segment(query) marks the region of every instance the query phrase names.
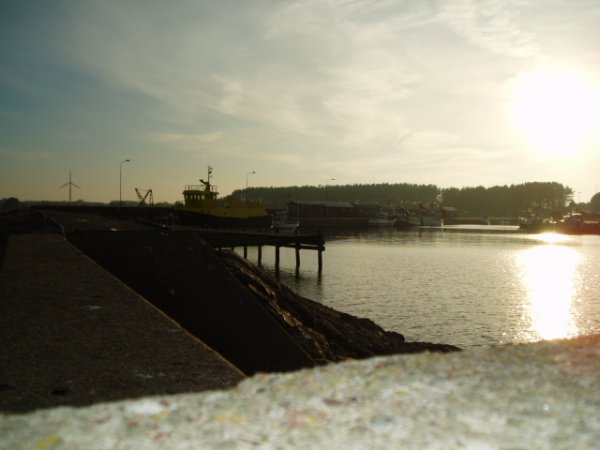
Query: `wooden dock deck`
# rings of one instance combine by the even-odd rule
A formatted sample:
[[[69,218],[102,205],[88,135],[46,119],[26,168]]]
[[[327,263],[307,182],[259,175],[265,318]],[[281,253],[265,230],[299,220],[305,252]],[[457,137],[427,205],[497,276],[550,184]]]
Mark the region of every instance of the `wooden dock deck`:
[[[262,265],[262,248],[266,246],[270,246],[275,248],[275,270],[279,272],[280,262],[280,248],[282,247],[295,249],[295,267],[297,272],[300,267],[300,250],[313,250],[318,252],[318,273],[321,274],[323,266],[322,253],[325,249],[325,241],[322,233],[312,234],[293,234],[230,230],[213,230],[204,229],[195,231],[198,236],[218,251],[227,248],[243,247],[243,256],[247,259],[247,251],[248,247],[258,247],[258,264]]]

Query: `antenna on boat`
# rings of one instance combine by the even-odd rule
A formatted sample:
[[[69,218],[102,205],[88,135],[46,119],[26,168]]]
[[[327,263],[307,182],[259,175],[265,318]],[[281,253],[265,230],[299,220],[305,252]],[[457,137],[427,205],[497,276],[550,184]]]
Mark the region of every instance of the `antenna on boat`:
[[[80,187],[71,181],[71,170],[69,170],[69,181],[66,183],[60,186],[59,189],[63,188],[64,187],[69,186],[69,203],[71,202],[72,198],[72,186],[74,186],[78,188],[78,189],[82,189]]]
[[[205,189],[206,191],[210,191],[210,181],[213,169],[212,166],[208,166],[208,177],[207,181],[205,181],[202,179],[198,180],[205,186]]]

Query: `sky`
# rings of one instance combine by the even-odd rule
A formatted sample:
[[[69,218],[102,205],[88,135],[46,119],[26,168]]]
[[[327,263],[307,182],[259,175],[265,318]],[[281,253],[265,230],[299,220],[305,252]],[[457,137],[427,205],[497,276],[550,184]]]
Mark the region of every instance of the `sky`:
[[[508,185],[537,181],[557,181],[573,188],[577,201],[588,201],[600,188],[600,5],[597,0],[313,0],[285,1],[263,0],[114,0],[0,1],[0,198],[13,196],[23,200],[68,200],[68,188],[60,189],[72,172],[73,198],[89,201],[135,200],[135,189],[152,189],[155,202],[181,200],[183,187],[206,178],[208,165],[213,167],[213,181],[223,196],[246,186],[341,185],[361,183],[417,183],[451,187]]]

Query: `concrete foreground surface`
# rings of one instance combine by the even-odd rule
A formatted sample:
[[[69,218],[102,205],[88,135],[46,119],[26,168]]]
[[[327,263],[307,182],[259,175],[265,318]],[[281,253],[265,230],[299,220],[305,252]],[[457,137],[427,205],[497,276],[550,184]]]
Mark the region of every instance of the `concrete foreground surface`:
[[[571,340],[467,350],[461,353],[401,355],[341,363],[284,374],[256,375],[228,390],[150,397],[137,400],[98,404],[84,408],[62,407],[23,414],[0,414],[0,447],[8,449],[30,448],[35,449],[238,449],[255,448],[268,449],[313,448],[378,449],[585,449],[600,448],[600,334]]]

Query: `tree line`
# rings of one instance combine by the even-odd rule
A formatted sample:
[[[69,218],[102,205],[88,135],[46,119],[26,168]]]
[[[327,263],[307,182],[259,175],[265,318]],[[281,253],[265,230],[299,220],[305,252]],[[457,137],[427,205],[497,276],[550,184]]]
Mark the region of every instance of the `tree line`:
[[[238,198],[261,202],[270,208],[284,208],[289,201],[344,201],[358,203],[404,206],[412,209],[421,205],[427,207],[454,207],[458,209],[461,216],[476,216],[513,217],[528,214],[548,216],[552,214],[565,212],[572,205],[574,190],[557,182],[529,182],[527,183],[488,187],[439,188],[435,185],[421,185],[405,183],[362,184],[323,186],[257,187],[233,191],[232,196]]]

